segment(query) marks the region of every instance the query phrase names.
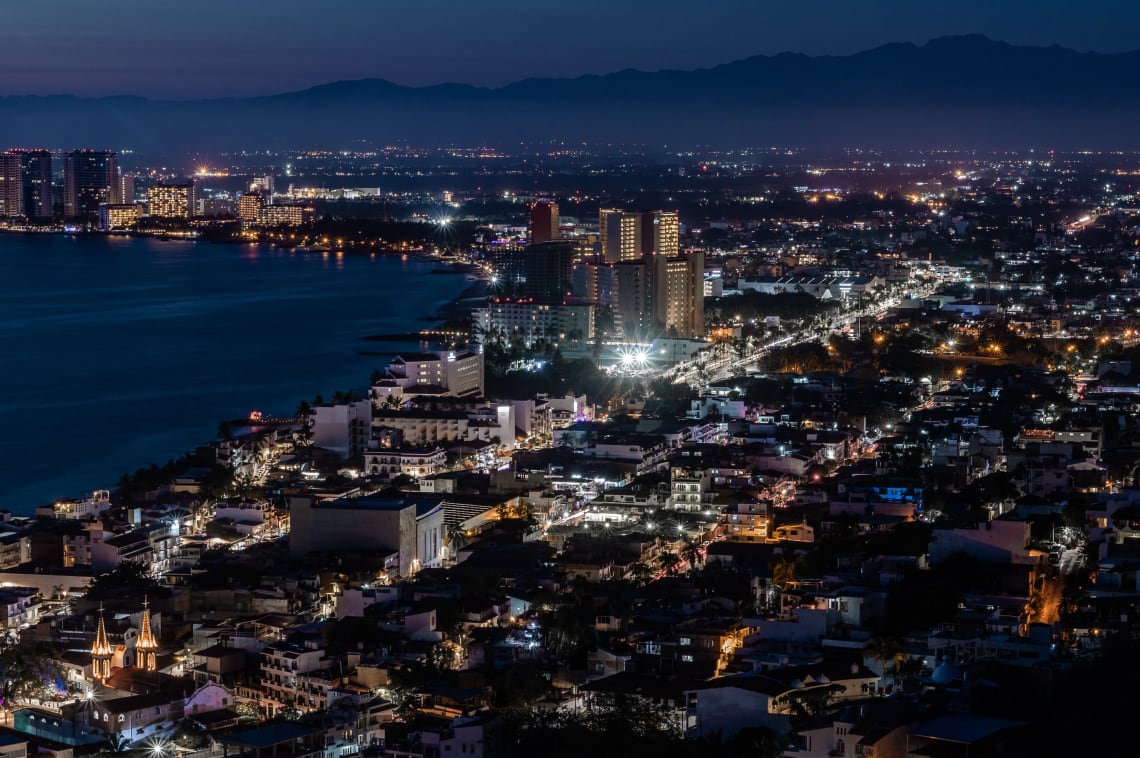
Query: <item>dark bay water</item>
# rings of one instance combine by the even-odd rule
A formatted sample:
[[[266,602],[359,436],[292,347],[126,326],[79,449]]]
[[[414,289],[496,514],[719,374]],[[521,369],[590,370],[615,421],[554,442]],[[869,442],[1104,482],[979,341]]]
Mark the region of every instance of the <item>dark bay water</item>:
[[[365,386],[373,369],[385,366],[390,353],[407,346],[362,341],[362,335],[414,331],[425,325],[421,319],[458,295],[467,283],[461,275],[431,275],[432,263],[394,257],[291,252],[274,248],[128,238],[0,235],[0,507],[20,514],[59,497],[76,497],[97,488],[113,488],[122,472],[173,458],[215,437],[220,419],[242,417],[254,408],[268,414],[290,415],[302,399]]]

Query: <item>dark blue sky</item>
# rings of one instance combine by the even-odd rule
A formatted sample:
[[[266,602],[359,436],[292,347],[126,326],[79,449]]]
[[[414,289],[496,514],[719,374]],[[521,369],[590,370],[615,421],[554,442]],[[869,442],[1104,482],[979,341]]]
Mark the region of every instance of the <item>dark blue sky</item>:
[[[378,77],[413,86],[451,81],[494,86],[530,76],[565,76],[608,72],[627,67],[646,69],[703,67],[762,53],[846,54],[893,41],[921,42],[948,34],[978,33],[1017,44],[1059,44],[1081,50],[1116,52],[1139,48],[1140,4],[1111,0],[789,0],[573,0],[557,3],[531,0],[106,0],[0,0],[0,94],[136,94],[177,98],[277,93],[340,79]]]

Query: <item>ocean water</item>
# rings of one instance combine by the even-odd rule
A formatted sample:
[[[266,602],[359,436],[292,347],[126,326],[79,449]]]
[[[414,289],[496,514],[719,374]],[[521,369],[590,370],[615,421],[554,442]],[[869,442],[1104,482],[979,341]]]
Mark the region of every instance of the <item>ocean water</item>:
[[[98,488],[113,488],[123,472],[174,458],[216,437],[220,420],[243,417],[255,408],[266,414],[291,415],[301,400],[367,385],[370,374],[408,344],[363,341],[365,335],[414,331],[469,284],[461,275],[432,275],[433,263],[398,257],[288,251],[274,248],[138,238],[0,234],[0,507],[23,514],[58,497],[77,497]]]

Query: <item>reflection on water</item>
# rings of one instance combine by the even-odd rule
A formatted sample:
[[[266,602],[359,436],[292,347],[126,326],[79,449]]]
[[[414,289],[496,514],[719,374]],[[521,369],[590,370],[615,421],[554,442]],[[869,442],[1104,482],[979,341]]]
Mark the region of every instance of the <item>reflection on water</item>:
[[[383,366],[384,358],[363,356],[359,352],[396,350],[400,347],[360,342],[365,334],[405,332],[423,327],[420,318],[457,295],[465,283],[462,276],[430,276],[431,264],[385,256],[305,253],[272,248],[126,238],[0,235],[0,409],[7,432],[0,437],[0,507],[23,513],[48,500],[114,485],[123,471],[166,460],[213,438],[220,419],[239,417],[254,408],[273,414],[291,414],[300,400],[364,385],[372,370]]]

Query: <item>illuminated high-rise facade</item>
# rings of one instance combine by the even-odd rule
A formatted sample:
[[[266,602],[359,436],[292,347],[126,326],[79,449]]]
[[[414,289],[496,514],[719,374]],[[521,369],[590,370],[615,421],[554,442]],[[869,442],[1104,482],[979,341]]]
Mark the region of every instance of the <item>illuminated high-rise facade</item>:
[[[680,251],[679,242],[679,214],[675,211],[653,211],[642,214],[642,236],[643,252],[672,257],[679,255]]]
[[[704,252],[692,252],[684,255],[669,256],[655,255],[646,258],[652,268],[651,280],[653,289],[652,305],[655,322],[663,327],[665,336],[695,339],[705,337],[704,312]]]
[[[704,337],[704,255],[701,251],[677,256],[645,255],[640,260],[620,262],[614,266],[615,278],[614,313],[623,338],[628,341],[649,341],[662,337],[697,339]]]
[[[149,215],[156,218],[175,219],[188,219],[194,215],[195,203],[195,193],[193,181],[182,184],[161,184],[153,186],[149,189],[147,194]]]
[[[32,220],[47,220],[52,216],[52,162],[51,153],[45,150],[10,150],[0,154],[0,217],[24,216]]]
[[[120,182],[117,153],[109,151],[77,150],[64,155],[64,214],[67,218],[81,220],[94,220],[100,205],[119,203]]]
[[[120,178],[120,191],[119,204],[133,204],[136,200],[136,176],[132,174],[123,174]]]
[[[306,206],[285,204],[286,205],[266,205],[261,208],[257,220],[258,225],[269,227],[295,227],[300,226],[306,222],[307,218],[311,217],[311,208]]]
[[[238,214],[241,221],[248,224],[254,224],[258,223],[264,203],[263,197],[260,193],[254,192],[241,194],[238,205]]]
[[[23,206],[23,177],[21,161],[18,154],[9,152],[0,154],[0,218],[12,218],[24,215]]]
[[[599,214],[599,235],[602,255],[605,261],[610,263],[637,260],[648,253],[675,257],[679,252],[679,217],[676,211],[635,211],[611,209],[600,209]]]

